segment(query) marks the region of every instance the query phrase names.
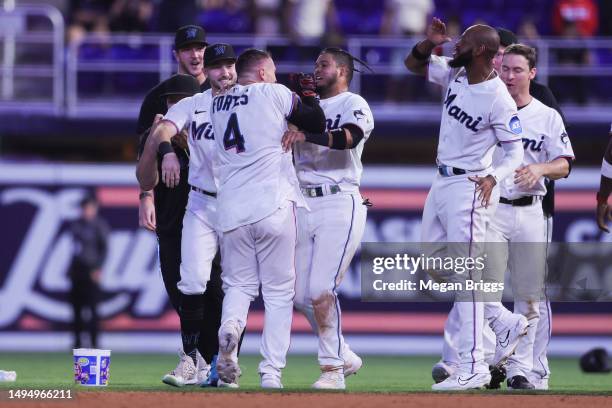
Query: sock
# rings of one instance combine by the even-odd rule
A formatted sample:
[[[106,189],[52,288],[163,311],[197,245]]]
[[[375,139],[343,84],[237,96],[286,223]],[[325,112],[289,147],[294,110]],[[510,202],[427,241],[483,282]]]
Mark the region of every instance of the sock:
[[[181,297],[181,304],[179,308],[179,312],[181,327],[181,335],[184,352],[193,359],[194,365],[197,365],[197,350],[200,338],[200,331],[204,315],[204,300],[203,295],[183,295]]]

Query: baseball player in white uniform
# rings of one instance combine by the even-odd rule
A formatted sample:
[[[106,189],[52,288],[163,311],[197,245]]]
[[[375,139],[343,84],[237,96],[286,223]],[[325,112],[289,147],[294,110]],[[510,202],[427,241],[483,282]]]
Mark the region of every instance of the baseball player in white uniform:
[[[298,241],[296,261],[297,273],[295,306],[305,314],[319,339],[318,358],[322,374],[312,387],[319,389],[345,389],[344,377],[354,373],[361,367],[363,361],[345,344],[341,330],[341,312],[336,290],[349,266],[362,238],[366,222],[367,208],[358,190],[362,172],[361,154],[374,126],[374,120],[367,102],[360,96],[348,91],[354,69],[354,58],[345,51],[338,48],[327,48],[320,53],[315,66],[316,89],[320,94],[320,104],[327,119],[326,131],[320,134],[291,131],[286,134],[283,143],[287,147],[294,143],[294,156],[296,169],[301,188],[310,210],[303,208],[298,209]]]
[[[182,228],[180,273],[181,279],[177,285],[183,296],[181,303],[181,312],[185,321],[192,327],[183,335],[191,335],[195,348],[198,344],[198,334],[203,321],[205,311],[203,294],[210,279],[211,266],[218,249],[218,237],[216,229],[216,199],[217,187],[213,172],[213,163],[217,148],[214,142],[214,135],[210,118],[210,106],[213,97],[236,83],[235,56],[233,49],[229,44],[215,44],[208,47],[205,53],[205,69],[212,88],[182,100],[172,106],[154,132],[153,136],[161,151],[172,136],[187,128],[190,157],[188,179],[190,191]],[[175,154],[164,154],[162,162],[162,180],[170,187],[174,187],[178,181],[179,164]],[[219,381],[218,386],[232,386],[232,384]],[[214,357],[207,364],[215,364]]]
[[[434,243],[464,243],[460,245],[449,245],[460,252],[455,256],[478,256],[481,245],[474,245],[485,241],[487,225],[495,209],[499,196],[498,184],[521,164],[523,153],[520,143],[522,130],[515,103],[493,68],[491,60],[499,48],[499,36],[494,28],[484,25],[475,25],[465,31],[455,46],[455,51],[452,59],[430,55],[435,47],[450,40],[443,22],[435,18],[427,30],[427,39],[417,44],[405,61],[406,67],[414,73],[427,76],[429,80],[445,87],[445,93],[437,157],[438,173],[426,200],[422,223],[422,241]],[[458,369],[445,380],[432,386],[432,390],[462,390],[482,387],[488,384],[491,378],[483,353],[482,334],[484,323],[484,303],[475,300],[476,293],[471,291],[472,298],[454,302],[459,325],[457,348],[459,359]],[[492,157],[496,143],[502,143],[504,158],[493,168]],[[473,270],[467,276],[472,277]]]
[[[240,374],[236,350],[239,338],[246,324],[250,303],[258,294],[261,285],[265,309],[264,326],[260,350],[263,357],[258,369],[262,388],[282,388],[281,369],[285,366],[291,328],[295,278],[295,250],[297,231],[295,208],[305,206],[293,166],[291,152],[285,152],[281,145],[281,140],[287,128],[287,121],[313,132],[322,132],[325,124],[324,113],[318,105],[311,106],[301,103],[299,97],[284,86],[276,83],[274,62],[268,53],[253,48],[241,53],[236,63],[238,83],[226,92],[214,98],[211,107],[211,116],[217,148],[215,172],[218,178],[218,225],[221,237],[222,277],[225,294],[219,339],[220,347],[217,367],[220,379],[234,384]]]
[[[597,205],[596,216],[599,229],[609,234],[609,229],[606,223],[612,221],[612,212],[608,204],[608,200],[610,193],[612,190],[612,124],[609,133],[610,139],[602,161],[601,171],[600,188],[597,194]]]
[[[529,94],[529,83],[535,76],[535,50],[524,45],[516,44],[508,47],[504,54],[500,75],[518,106],[518,115],[523,127],[522,140],[524,151],[523,163],[515,171],[514,177],[509,177],[500,182],[500,202],[487,230],[487,242],[492,242],[489,266],[492,275],[488,278],[494,281],[503,281],[505,272],[508,268],[512,276],[515,311],[525,316],[529,323],[526,336],[520,336],[512,349],[514,354],[509,355],[506,369],[508,389],[547,389],[550,373],[546,353],[551,327],[551,310],[545,297],[546,249],[549,234],[547,221],[542,209],[542,199],[546,193],[544,178],[555,180],[569,175],[574,154],[561,117],[557,111],[543,104]],[[485,307],[485,317],[498,338],[505,339],[497,333],[512,322],[513,314],[499,302],[486,302]],[[448,367],[456,367],[458,357],[452,346],[460,331],[455,325],[447,326],[446,335],[451,339],[445,345],[443,360]],[[491,382],[491,388],[498,388],[503,378]],[[494,162],[500,159],[501,149],[497,149],[494,156]]]

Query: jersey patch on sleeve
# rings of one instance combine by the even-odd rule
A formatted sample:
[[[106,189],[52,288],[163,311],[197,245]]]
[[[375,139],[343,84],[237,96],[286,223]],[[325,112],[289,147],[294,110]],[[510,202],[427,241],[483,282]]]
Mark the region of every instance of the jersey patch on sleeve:
[[[560,137],[561,142],[565,145],[567,145],[568,141],[569,141],[569,137],[567,133],[568,132],[563,132]]]
[[[358,109],[353,111],[353,114],[356,120],[358,120],[365,119],[368,124],[369,122],[369,120],[366,113],[363,112],[363,109]]]
[[[509,122],[509,127],[512,132],[517,135],[522,133],[522,129],[520,121],[518,117],[519,116],[513,115]]]

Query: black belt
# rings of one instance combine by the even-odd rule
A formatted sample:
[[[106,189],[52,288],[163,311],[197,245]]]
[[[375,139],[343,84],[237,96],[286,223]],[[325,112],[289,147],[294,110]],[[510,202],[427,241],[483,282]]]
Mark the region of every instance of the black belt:
[[[336,194],[341,192],[340,186],[336,185],[329,185],[329,193],[322,187],[301,187],[301,190],[304,196],[309,197],[322,197],[328,194]]]
[[[510,205],[515,206],[528,206],[539,200],[540,196],[525,196],[520,198],[512,200],[507,199],[501,196],[499,202],[501,203]]]
[[[194,191],[216,198],[217,194],[212,192],[207,191],[194,186],[190,185],[190,189],[193,191]]]
[[[467,171],[463,169],[447,166],[438,166],[438,171],[440,175],[445,176],[450,176],[452,174],[446,174],[445,169],[451,171],[453,176],[454,175],[462,175],[467,173]]]

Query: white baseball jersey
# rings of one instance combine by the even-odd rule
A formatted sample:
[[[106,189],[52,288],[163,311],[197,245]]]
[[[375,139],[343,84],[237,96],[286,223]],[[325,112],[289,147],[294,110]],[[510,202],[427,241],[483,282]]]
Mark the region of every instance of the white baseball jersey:
[[[497,142],[511,142],[520,140],[522,129],[517,113],[517,108],[505,85],[498,77],[480,83],[469,85],[465,70],[452,69],[448,64],[450,58],[431,55],[428,66],[428,80],[446,88],[442,114],[437,156],[438,164],[474,171],[484,170],[491,166],[493,152]]]
[[[217,149],[217,154],[214,170],[219,182],[218,191],[218,208],[222,209],[218,215],[219,229],[225,233],[240,226],[254,223],[270,215],[280,207],[285,200],[294,201],[299,207],[304,205],[292,162],[292,153],[283,151],[281,144],[282,137],[287,128],[286,118],[290,115],[293,108],[293,93],[282,84],[257,83],[245,86],[236,85],[225,93],[214,98],[211,105],[211,116]]]
[[[523,126],[522,141],[524,150],[523,167],[530,164],[550,162],[560,157],[574,158],[574,153],[560,114],[533,97],[530,103],[518,111],[518,115]],[[500,196],[509,199],[514,199],[526,196],[544,196],[547,192],[543,176],[532,188],[520,187],[514,183],[514,177],[510,176],[500,182]],[[498,147],[493,158],[496,163],[503,155],[503,149]]]
[[[164,118],[174,123],[179,131],[188,125],[188,141],[190,156],[188,182],[191,185],[210,192],[216,192],[217,190],[213,172],[213,166],[212,162],[215,156],[216,147],[214,143],[214,136],[212,126],[210,119],[210,106],[212,98],[212,92],[210,89],[195,95],[181,100],[170,108]]]
[[[320,105],[326,115],[326,127],[328,131],[338,129],[343,125],[350,124],[358,126],[365,135],[358,145],[351,149],[337,150],[310,143],[299,143],[295,145],[294,150],[295,165],[299,181],[302,186],[328,184],[348,184],[359,186],[363,168],[361,161],[361,157],[364,145],[374,127],[374,120],[370,109],[366,101],[359,95],[349,92],[344,92],[333,97],[321,100]]]

